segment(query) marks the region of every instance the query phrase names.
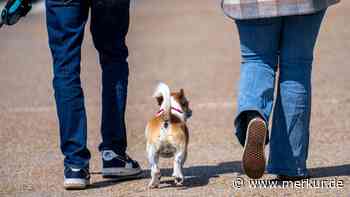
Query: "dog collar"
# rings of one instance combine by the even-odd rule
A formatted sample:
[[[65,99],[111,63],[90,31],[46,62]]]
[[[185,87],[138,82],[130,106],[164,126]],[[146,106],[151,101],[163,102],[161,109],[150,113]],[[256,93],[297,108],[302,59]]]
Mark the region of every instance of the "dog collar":
[[[160,109],[156,114],[156,116],[160,116],[164,111],[164,109]]]
[[[182,114],[184,112],[182,110],[174,107],[171,107],[171,110],[174,110]]]
[[[182,110],[174,107],[171,107],[171,111],[172,110],[178,111],[177,112],[182,114],[184,112]],[[160,116],[165,110],[164,109],[160,109],[156,114],[156,116]]]

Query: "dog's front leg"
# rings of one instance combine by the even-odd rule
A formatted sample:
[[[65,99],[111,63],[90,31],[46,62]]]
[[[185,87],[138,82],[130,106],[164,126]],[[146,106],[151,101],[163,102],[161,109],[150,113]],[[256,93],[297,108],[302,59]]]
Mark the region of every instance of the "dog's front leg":
[[[156,150],[154,146],[152,145],[147,145],[148,158],[151,168],[151,180],[148,186],[150,188],[155,188],[159,187],[161,174],[160,175],[160,170],[158,166],[159,159],[159,155]]]
[[[173,175],[171,176],[175,177],[175,182],[177,185],[181,185],[184,181],[184,177],[182,171],[182,169],[186,159],[186,151],[184,150],[179,150],[175,155],[174,162]]]

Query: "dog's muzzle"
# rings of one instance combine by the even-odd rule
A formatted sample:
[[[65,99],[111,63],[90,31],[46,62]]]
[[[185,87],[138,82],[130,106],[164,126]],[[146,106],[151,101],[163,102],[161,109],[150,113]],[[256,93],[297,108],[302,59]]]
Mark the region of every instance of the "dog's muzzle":
[[[191,116],[192,118],[192,110],[189,110],[185,112],[186,119],[190,118]]]

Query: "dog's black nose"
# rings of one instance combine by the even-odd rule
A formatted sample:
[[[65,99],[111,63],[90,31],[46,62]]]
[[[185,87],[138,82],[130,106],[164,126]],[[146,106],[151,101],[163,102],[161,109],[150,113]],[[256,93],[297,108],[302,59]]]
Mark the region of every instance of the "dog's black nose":
[[[192,116],[192,110],[188,110],[186,113],[186,117],[189,118]]]

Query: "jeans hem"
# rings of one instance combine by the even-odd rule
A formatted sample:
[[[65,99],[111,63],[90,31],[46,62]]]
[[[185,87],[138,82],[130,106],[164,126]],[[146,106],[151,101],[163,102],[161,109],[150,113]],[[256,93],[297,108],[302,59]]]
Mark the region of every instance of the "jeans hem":
[[[88,164],[84,166],[72,164],[68,164],[64,163],[64,167],[72,168],[83,169],[84,168],[85,169],[89,169],[89,164]]]
[[[126,147],[124,148],[116,147],[100,146],[99,148],[99,152],[105,151],[107,150],[111,150],[115,152],[116,154],[123,155],[126,153]]]
[[[246,112],[251,111],[255,111],[259,113],[259,114],[264,120],[267,126],[268,122],[268,121],[261,109],[260,109],[256,107],[243,107],[245,108],[241,108],[235,117],[234,121],[234,125],[236,129],[235,132],[234,132],[240,144],[243,146],[245,145],[246,131],[247,128],[243,129],[242,127],[241,116]],[[266,139],[266,143],[264,144],[268,144],[269,140],[269,136],[267,134]],[[269,131],[266,132],[269,133]]]
[[[239,118],[239,116],[243,115],[241,114],[248,111],[255,111],[259,113],[266,123],[267,121],[267,119],[261,109],[260,109],[256,107],[243,107],[245,108],[241,108],[237,114],[235,118],[235,127],[238,123],[237,122]]]
[[[308,176],[309,174],[308,170],[306,169],[299,169],[293,170],[289,169],[285,169],[269,168],[268,166],[267,171],[270,174],[282,175],[289,176]]]

